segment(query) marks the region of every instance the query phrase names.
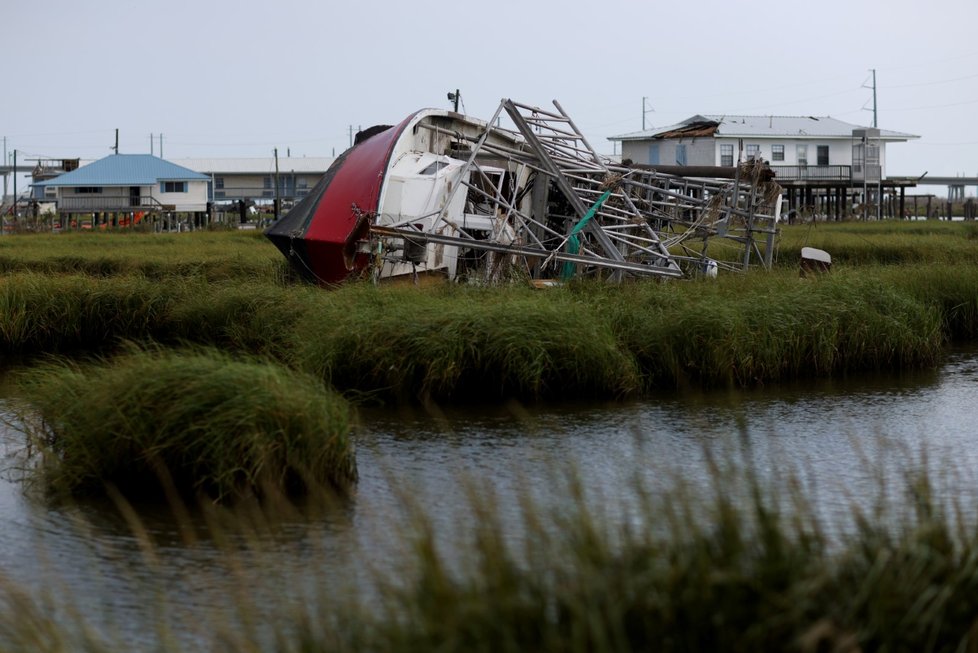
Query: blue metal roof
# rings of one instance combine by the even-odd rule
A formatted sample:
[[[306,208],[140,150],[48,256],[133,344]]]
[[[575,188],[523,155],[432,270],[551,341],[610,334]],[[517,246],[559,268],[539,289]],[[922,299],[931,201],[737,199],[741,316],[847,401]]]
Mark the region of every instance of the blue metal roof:
[[[113,154],[46,181],[40,182],[34,186],[70,187],[91,186],[141,186],[154,185],[161,181],[208,181],[209,177],[149,154]]]

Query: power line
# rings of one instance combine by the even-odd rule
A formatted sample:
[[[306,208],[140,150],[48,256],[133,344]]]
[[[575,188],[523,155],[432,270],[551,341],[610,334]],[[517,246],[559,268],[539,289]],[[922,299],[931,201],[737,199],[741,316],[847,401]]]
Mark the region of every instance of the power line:
[[[884,87],[888,89],[910,88],[924,86],[928,86],[944,84],[978,77],[978,74],[971,75],[938,81],[928,82],[924,82],[913,84],[908,84],[889,86]]]
[[[910,111],[925,110],[943,108],[969,105],[978,103],[978,99],[961,102],[945,104],[906,108],[888,109],[888,110],[893,112]]]

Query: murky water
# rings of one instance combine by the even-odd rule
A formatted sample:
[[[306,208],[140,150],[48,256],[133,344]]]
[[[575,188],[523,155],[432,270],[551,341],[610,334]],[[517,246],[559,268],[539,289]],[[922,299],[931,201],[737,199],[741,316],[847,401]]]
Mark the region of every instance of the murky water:
[[[568,470],[581,480],[591,506],[612,518],[631,519],[633,487],[670,487],[678,476],[695,485],[710,483],[709,464],[748,460],[758,474],[773,481],[797,474],[820,514],[847,514],[849,505],[877,497],[881,473],[892,479],[921,465],[922,452],[944,491],[973,506],[978,476],[978,432],[973,423],[978,390],[978,350],[954,352],[939,370],[905,375],[792,385],[750,391],[656,398],[627,404],[568,405],[533,408],[516,405],[433,415],[422,412],[365,412],[357,447],[361,482],[349,503],[299,514],[286,511],[251,537],[209,537],[205,515],[193,515],[194,537],[185,535],[168,512],[141,511],[137,529],[108,503],[54,509],[7,478],[0,481],[0,583],[7,582],[50,600],[49,610],[82,614],[84,621],[135,649],[148,648],[158,637],[176,639],[192,649],[203,632],[213,634],[212,622],[234,628],[244,596],[256,606],[300,606],[329,582],[329,594],[339,601],[363,591],[375,574],[394,573],[405,546],[406,502],[422,506],[437,532],[451,538],[473,527],[471,496],[488,497],[512,538],[520,538],[519,501],[530,494],[540,505],[557,510],[568,501]],[[18,434],[0,431],[9,451],[19,444]],[[138,529],[144,528],[154,545],[148,551]]]

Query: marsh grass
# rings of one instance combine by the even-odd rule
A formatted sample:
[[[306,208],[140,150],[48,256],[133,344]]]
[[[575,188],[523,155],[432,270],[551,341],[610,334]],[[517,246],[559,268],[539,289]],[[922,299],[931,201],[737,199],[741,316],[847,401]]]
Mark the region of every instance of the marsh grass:
[[[694,495],[678,486],[664,496],[645,495],[639,524],[610,525],[582,499],[583,491],[567,498],[574,508],[559,517],[549,517],[531,505],[524,518],[529,540],[517,548],[503,537],[489,497],[474,498],[475,530],[467,545],[461,571],[438,546],[436,533],[421,520],[411,558],[415,572],[407,583],[387,586],[383,608],[349,624],[349,650],[536,651],[942,651],[974,650],[976,643],[975,615],[978,611],[978,542],[973,525],[934,496],[929,479],[915,475],[906,479],[906,500],[899,509],[879,512],[852,508],[855,527],[832,537],[799,494],[784,500],[785,487],[763,485],[748,472],[737,475],[715,469],[713,490]],[[344,648],[309,626],[300,646],[284,646],[280,650],[326,651]]]
[[[944,338],[941,307],[882,283],[877,275],[854,272],[800,280],[796,274],[780,273],[677,284],[640,284],[613,292],[603,288],[583,287],[578,291],[595,296],[594,302],[611,320],[622,349],[635,356],[648,388],[689,385],[750,385],[796,378],[873,370],[933,365],[943,353]]]
[[[105,362],[80,364],[53,361],[24,371],[19,379],[20,419],[27,426],[28,444],[41,460],[33,476],[51,494],[65,496],[104,495],[109,487],[127,497],[200,496],[218,500],[260,494],[268,487],[280,492],[301,491],[308,487],[330,486],[344,491],[357,477],[348,404],[316,380],[273,363],[229,357],[214,351],[133,351]]]
[[[201,278],[213,281],[232,279],[281,279],[286,273],[285,262],[275,248],[257,232],[202,232],[170,234],[118,232],[54,234],[29,234],[0,238],[0,272],[34,272],[46,274],[82,274],[97,277],[139,274],[158,281],[173,278]]]
[[[796,266],[800,258],[801,247],[807,246],[825,250],[831,255],[834,265],[911,265],[933,263],[978,264],[978,248],[974,240],[978,229],[973,223],[930,220],[926,221],[882,221],[823,223],[800,225],[781,225],[777,259],[779,265]]]
[[[404,510],[411,515],[398,575],[375,577],[379,595],[368,601],[337,592],[336,582],[311,565],[295,572],[316,585],[310,596],[272,570],[281,565],[265,556],[282,554],[261,544],[274,530],[277,511],[211,520],[212,538],[231,574],[241,574],[242,591],[232,598],[232,613],[205,616],[191,624],[201,650],[306,652],[329,651],[586,651],[598,653],[644,650],[669,651],[970,651],[978,644],[978,543],[972,511],[959,500],[949,499],[924,472],[890,480],[900,500],[884,497],[851,506],[842,526],[817,515],[792,477],[761,481],[749,468],[714,464],[710,484],[695,489],[680,482],[656,491],[634,486],[638,512],[625,520],[611,519],[590,499],[572,471],[553,472],[568,482],[568,493],[560,511],[524,498],[520,538],[509,538],[492,494],[472,485],[467,490],[471,526],[449,539],[435,531],[431,507],[408,502]],[[12,582],[0,579],[0,651],[69,650],[132,651],[131,643],[94,636],[90,624],[55,619]],[[174,632],[149,645],[146,650],[185,650]],[[157,555],[147,529],[134,527],[149,557]],[[280,593],[278,601],[265,602],[272,587]]]
[[[28,357],[40,354],[66,352],[74,350],[97,350],[127,338],[153,333],[165,318],[172,298],[167,288],[141,277],[121,278],[100,281],[84,276],[53,276],[34,273],[24,273],[0,278],[0,352],[12,357]]]
[[[519,286],[488,288],[449,286],[422,288],[352,284],[328,293],[309,286],[285,286],[270,281],[212,282],[187,278],[158,283],[139,275],[98,279],[83,275],[14,274],[0,279],[0,354],[12,360],[27,360],[48,353],[111,353],[125,341],[204,344],[247,355],[258,353],[317,376],[341,391],[384,400],[493,401],[510,396],[526,400],[616,397],[691,384],[747,386],[796,378],[935,365],[948,341],[973,339],[978,333],[978,266],[936,264],[916,267],[872,266],[844,268],[818,278],[801,278],[791,270],[679,283],[638,283],[619,286],[585,282],[539,292]]]
[[[810,244],[827,245],[837,262],[831,274],[801,279],[794,267],[679,282],[640,282],[617,285],[575,281],[566,287],[534,292],[519,285],[489,288],[447,285],[376,287],[352,283],[332,291],[283,282],[281,269],[264,269],[266,255],[279,256],[256,234],[93,234],[13,237],[1,243],[10,257],[11,241],[27,243],[20,259],[42,269],[46,260],[61,272],[18,272],[0,278],[0,352],[8,359],[25,360],[45,353],[111,353],[123,341],[208,344],[230,352],[262,353],[298,370],[310,371],[344,393],[383,401],[489,401],[511,396],[522,400],[617,397],[687,385],[750,385],[812,376],[934,365],[948,342],[978,338],[978,229],[963,223],[830,223],[786,228],[783,241]],[[64,270],[85,268],[85,261],[118,260],[127,274],[67,274]],[[926,260],[919,264],[881,265],[887,246],[903,251],[900,260]],[[812,244],[812,237],[837,238],[854,252],[843,255],[844,248],[835,253],[826,241]],[[201,272],[200,265],[222,273]]]
[[[370,392],[379,391],[393,397],[494,400],[508,396],[561,398],[591,393],[614,396],[635,391],[638,375],[629,354],[620,350],[605,319],[564,293],[540,294],[525,288],[489,289],[450,287],[427,291],[412,289],[378,289],[362,286],[340,289],[331,303],[318,303],[296,324],[295,365],[320,375],[336,387]]]

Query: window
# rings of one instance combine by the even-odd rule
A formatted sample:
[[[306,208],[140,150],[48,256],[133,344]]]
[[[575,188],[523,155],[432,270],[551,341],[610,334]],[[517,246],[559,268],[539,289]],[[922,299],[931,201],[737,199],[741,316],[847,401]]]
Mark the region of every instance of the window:
[[[74,189],[76,194],[102,194],[102,187],[78,187]]]
[[[183,181],[166,181],[161,183],[161,192],[166,193],[187,193],[187,182]]]
[[[865,153],[864,146],[862,143],[853,145],[852,160],[852,172],[861,174],[863,168]]]
[[[757,144],[746,144],[746,155],[748,160],[751,160],[760,158],[760,146]]]
[[[214,180],[215,188],[217,190],[223,190],[225,187],[224,177],[217,176]]]
[[[800,144],[796,146],[797,158],[797,165],[802,166],[807,166],[808,162],[807,151],[807,144]]]
[[[829,146],[825,145],[817,145],[817,165],[821,166],[825,166],[829,165]]]
[[[272,184],[272,180],[271,176],[265,176],[263,179],[263,188],[266,190],[270,190],[273,188]]]
[[[417,174],[422,175],[428,176],[435,175],[441,170],[447,167],[449,163],[442,161],[434,161]]]
[[[785,149],[783,144],[773,144],[772,147],[772,161],[784,161]]]
[[[659,143],[652,143],[649,147],[649,165],[658,165],[660,162],[660,154]]]
[[[734,165],[733,154],[733,144],[720,144],[720,166],[732,167]]]
[[[687,152],[685,144],[676,144],[676,164],[682,166],[687,166]]]

